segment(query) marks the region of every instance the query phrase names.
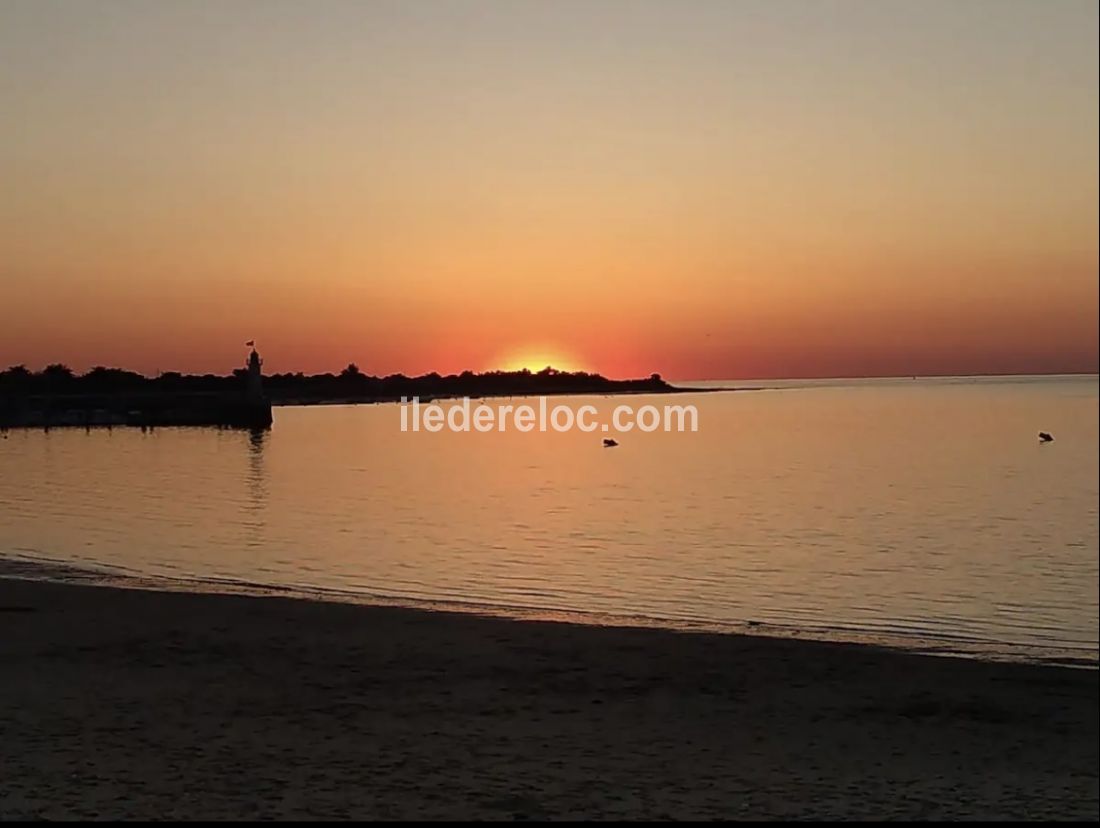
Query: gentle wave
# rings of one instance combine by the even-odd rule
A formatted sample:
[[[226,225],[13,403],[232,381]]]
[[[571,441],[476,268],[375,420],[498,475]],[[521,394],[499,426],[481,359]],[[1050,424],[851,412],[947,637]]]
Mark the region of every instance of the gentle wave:
[[[518,620],[539,620],[595,626],[625,626],[664,629],[678,632],[753,635],[853,643],[912,651],[924,654],[1092,668],[1098,668],[1096,648],[1087,642],[1073,642],[1080,646],[1066,646],[1067,642],[1038,647],[1016,642],[993,641],[951,633],[932,633],[916,625],[821,625],[748,621],[722,624],[691,616],[656,617],[640,613],[596,613],[538,606],[491,604],[451,598],[431,598],[402,595],[375,594],[355,589],[318,588],[307,585],[284,585],[227,578],[176,576],[149,576],[122,568],[92,565],[78,566],[64,561],[26,555],[0,557],[0,577],[80,585],[93,585],[150,590],[255,596],[274,596],[372,606],[397,607],[425,611],[467,613]]]

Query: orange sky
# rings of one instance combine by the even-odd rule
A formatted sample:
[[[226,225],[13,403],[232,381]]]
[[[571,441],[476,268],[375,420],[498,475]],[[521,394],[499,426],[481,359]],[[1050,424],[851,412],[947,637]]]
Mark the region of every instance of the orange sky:
[[[258,339],[269,371],[336,371],[350,360],[378,375],[555,364],[607,373],[693,378],[1097,371],[1098,199],[1097,8],[1094,2],[683,2],[595,0],[540,3],[446,0],[434,4],[321,2],[66,3],[13,0],[0,13],[0,273],[0,364],[111,364],[139,370],[227,371],[243,360],[243,341]]]

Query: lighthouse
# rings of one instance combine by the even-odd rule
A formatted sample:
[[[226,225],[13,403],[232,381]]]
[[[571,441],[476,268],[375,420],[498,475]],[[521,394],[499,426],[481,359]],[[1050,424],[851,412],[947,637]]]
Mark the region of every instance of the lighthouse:
[[[252,347],[246,369],[246,398],[251,403],[264,403],[264,397],[262,385],[262,361],[255,347],[254,342],[249,342],[248,345]]]
[[[245,383],[243,399],[236,394],[226,404],[226,422],[235,426],[264,429],[269,428],[272,424],[271,401],[264,395],[262,379],[262,366],[263,362],[256,349],[254,340],[244,343],[251,349],[244,371]]]

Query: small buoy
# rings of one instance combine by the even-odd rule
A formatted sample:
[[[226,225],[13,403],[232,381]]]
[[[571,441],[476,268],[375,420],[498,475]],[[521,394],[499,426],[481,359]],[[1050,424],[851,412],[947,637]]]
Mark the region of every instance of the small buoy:
[[[609,438],[604,438],[603,443],[604,447],[615,447],[619,445],[616,440]]]
[[[1052,442],[1054,438],[1053,439],[1052,435],[1046,432],[1039,432],[1039,441],[1042,443]]]

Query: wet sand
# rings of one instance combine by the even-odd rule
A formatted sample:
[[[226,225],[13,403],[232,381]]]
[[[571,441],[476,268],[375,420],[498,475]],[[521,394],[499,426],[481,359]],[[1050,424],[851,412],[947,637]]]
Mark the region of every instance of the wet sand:
[[[721,818],[1098,818],[1098,679],[1096,671],[928,657],[857,645],[506,620],[288,599],[154,592],[0,579],[0,818],[394,818],[398,819]]]

